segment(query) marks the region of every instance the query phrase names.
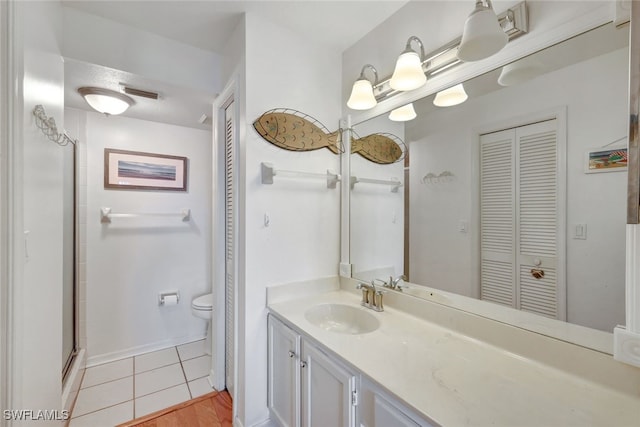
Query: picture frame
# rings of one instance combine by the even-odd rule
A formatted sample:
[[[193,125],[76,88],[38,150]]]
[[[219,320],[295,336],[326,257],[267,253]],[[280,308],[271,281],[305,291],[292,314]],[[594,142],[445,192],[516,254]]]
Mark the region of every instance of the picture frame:
[[[586,152],[585,159],[585,173],[593,173],[610,172],[623,171],[627,170],[628,156],[627,147],[619,147],[617,148],[595,148]]]
[[[170,191],[187,192],[188,161],[187,157],[152,153],[105,148],[104,153],[104,187],[108,189],[137,190]]]

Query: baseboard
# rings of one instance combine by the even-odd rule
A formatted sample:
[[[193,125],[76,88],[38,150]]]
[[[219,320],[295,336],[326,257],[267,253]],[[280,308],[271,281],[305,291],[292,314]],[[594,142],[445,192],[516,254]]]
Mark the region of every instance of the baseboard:
[[[87,360],[86,367],[90,367],[106,363],[155,351],[184,344],[195,341],[201,340],[206,338],[207,335],[199,334],[191,336],[176,338],[129,348],[122,350],[88,357]]]
[[[279,427],[278,425],[269,418],[267,419],[252,426],[253,427]]]

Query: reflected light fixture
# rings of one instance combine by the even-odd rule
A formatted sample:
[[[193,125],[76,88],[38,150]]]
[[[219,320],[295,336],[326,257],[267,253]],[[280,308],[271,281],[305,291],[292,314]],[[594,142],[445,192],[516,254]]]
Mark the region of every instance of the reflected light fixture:
[[[465,61],[477,61],[488,57],[500,51],[508,42],[508,37],[500,25],[496,14],[492,7],[491,0],[476,0],[475,8],[466,20],[460,45],[457,54],[458,59]]]
[[[524,59],[505,65],[502,69],[499,77],[498,78],[498,83],[502,86],[509,86],[519,84],[538,76],[543,73],[543,64],[536,60],[531,58],[524,58]]]
[[[377,103],[373,91],[373,86],[378,83],[378,77],[377,70],[370,64],[366,64],[362,68],[359,78],[354,82],[351,94],[347,103],[348,107],[355,110],[366,110],[374,107]],[[375,75],[373,85],[370,80],[366,79],[364,75],[366,69],[371,69]]]
[[[422,67],[422,63],[425,58],[424,48],[423,44],[419,38],[415,36],[411,36],[407,41],[405,49],[398,58],[395,67],[393,74],[389,82],[390,87],[395,90],[402,91],[407,91],[419,88],[425,84],[427,80],[426,76]],[[416,42],[420,50],[420,55],[411,48],[411,42]]]
[[[94,87],[82,87],[77,90],[84,98],[87,103],[95,110],[106,115],[116,115],[124,113],[134,102],[132,98],[119,92],[107,89]]]
[[[395,109],[391,111],[389,115],[389,119],[393,121],[408,121],[413,119],[417,117],[414,107],[412,102],[401,107]]]
[[[437,93],[433,101],[433,104],[439,107],[447,107],[457,105],[465,102],[468,98],[467,94],[462,83],[459,84]]]

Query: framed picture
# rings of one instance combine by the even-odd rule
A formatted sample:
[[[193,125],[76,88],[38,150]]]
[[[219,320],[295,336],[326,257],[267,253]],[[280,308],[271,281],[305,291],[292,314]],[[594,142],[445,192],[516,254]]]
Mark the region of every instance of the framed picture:
[[[104,188],[115,189],[178,191],[187,191],[187,158],[176,156],[121,150],[105,148],[104,165]]]
[[[586,154],[585,169],[585,173],[609,172],[626,170],[628,161],[627,148],[612,148],[610,149],[600,148],[589,150]]]

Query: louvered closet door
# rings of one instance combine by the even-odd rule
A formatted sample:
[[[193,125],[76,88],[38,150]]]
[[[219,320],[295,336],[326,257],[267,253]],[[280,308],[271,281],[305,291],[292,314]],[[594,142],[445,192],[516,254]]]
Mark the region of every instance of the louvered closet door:
[[[516,250],[514,205],[515,201],[515,151],[514,140],[515,134],[513,129],[480,136],[480,212],[481,234],[480,238],[481,248],[481,299],[514,307],[516,306],[515,289],[515,254]]]
[[[554,318],[564,319],[565,313],[558,307],[560,288],[565,282],[558,277],[558,255],[559,239],[563,231],[559,227],[559,187],[557,119],[480,136],[480,193],[481,299]]]
[[[528,311],[553,318],[561,317],[558,308],[558,282],[557,277],[558,235],[558,166],[557,127],[556,120],[548,121],[517,128],[515,132],[518,149],[518,181],[517,214],[519,230],[517,266],[519,287],[518,306],[521,310]],[[543,272],[544,276],[539,278],[534,277],[535,270]]]
[[[225,377],[226,387],[233,396],[234,362],[234,305],[235,291],[234,287],[235,277],[234,247],[235,243],[234,235],[235,231],[234,214],[234,105],[232,101],[225,110]]]

